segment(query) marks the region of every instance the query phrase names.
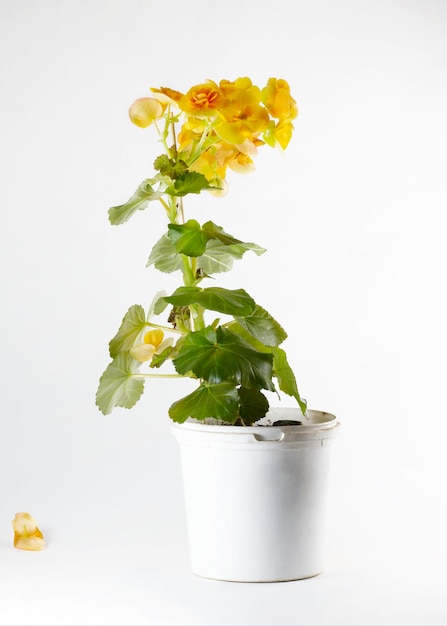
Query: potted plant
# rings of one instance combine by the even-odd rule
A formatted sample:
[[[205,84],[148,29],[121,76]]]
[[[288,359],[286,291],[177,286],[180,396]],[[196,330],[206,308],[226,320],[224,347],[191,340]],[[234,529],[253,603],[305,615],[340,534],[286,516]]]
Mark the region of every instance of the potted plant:
[[[298,110],[286,80],[270,78],[262,89],[245,76],[235,80],[207,81],[182,92],[164,87],[151,89],[151,95],[137,99],[128,110],[131,121],[141,128],[152,127],[162,147],[162,154],[154,160],[152,176],[143,181],[128,202],[108,210],[111,224],[120,226],[151,203],[157,203],[167,214],[167,230],[153,245],[147,264],[162,272],[180,274],[180,285],[172,292],[156,293],[148,310],[137,304],[129,308],[109,346],[111,361],[100,378],[96,401],[101,412],[108,415],[116,406],[131,409],[141,397],[146,383],[153,389],[158,376],[189,377],[197,382],[194,390],[184,397],[175,399],[168,410],[174,433],[180,443],[192,570],[199,575],[228,580],[254,581],[299,579],[321,572],[325,491],[328,468],[328,445],[337,431],[338,423],[332,414],[308,410],[282,345],[287,336],[281,325],[242,288],[228,289],[209,282],[217,274],[231,270],[234,262],[250,252],[260,255],[266,250],[255,243],[243,241],[210,219],[202,224],[187,214],[183,199],[206,191],[218,196],[227,192],[227,171],[251,172],[258,150],[264,146],[285,150],[291,139]],[[270,408],[269,395],[280,398],[284,393],[296,401],[296,408]]]

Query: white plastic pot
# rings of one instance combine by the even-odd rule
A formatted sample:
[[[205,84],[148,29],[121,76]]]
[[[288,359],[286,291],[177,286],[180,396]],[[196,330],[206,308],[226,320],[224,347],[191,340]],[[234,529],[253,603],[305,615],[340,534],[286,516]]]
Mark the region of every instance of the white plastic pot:
[[[330,457],[330,445],[339,430],[339,423],[333,414],[309,410],[309,420],[301,417],[302,425],[240,427],[208,425],[194,422],[173,425],[173,432],[180,445],[191,568],[192,572],[203,577],[232,581],[259,582],[297,580],[317,575],[323,570],[327,491]],[[268,415],[269,421],[300,419],[295,409],[270,409]]]

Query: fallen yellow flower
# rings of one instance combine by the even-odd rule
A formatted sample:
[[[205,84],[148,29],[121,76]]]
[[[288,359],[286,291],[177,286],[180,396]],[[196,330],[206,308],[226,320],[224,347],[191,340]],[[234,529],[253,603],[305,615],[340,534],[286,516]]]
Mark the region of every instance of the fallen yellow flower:
[[[43,549],[45,545],[45,542],[42,534],[34,518],[29,514],[24,512],[17,513],[12,521],[12,525],[14,532],[14,547],[23,550],[38,551]]]

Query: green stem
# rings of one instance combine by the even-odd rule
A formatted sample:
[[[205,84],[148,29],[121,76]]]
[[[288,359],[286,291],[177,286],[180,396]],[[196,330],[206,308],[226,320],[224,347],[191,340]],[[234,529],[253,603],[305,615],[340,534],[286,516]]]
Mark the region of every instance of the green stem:
[[[161,196],[159,199],[160,202],[163,206],[168,216],[168,219],[170,216],[170,208],[168,204],[166,202]]]
[[[188,256],[182,254],[183,273],[184,283],[185,286],[193,286],[195,281],[195,276],[193,270],[191,266],[190,259]]]
[[[206,140],[209,139],[210,132],[212,131],[216,123],[214,122],[209,124],[202,134],[200,139],[197,143],[188,160],[187,161],[189,167],[199,158],[203,151],[203,146]],[[215,143],[219,139],[216,137],[211,143]]]
[[[166,141],[167,134],[166,130],[167,126],[167,122],[166,122],[164,131],[161,131],[157,123],[157,120],[154,120],[154,125],[156,129],[160,139],[165,151],[169,158],[171,158],[171,153]]]
[[[150,322],[147,322],[146,325],[152,328],[160,329],[167,332],[173,332],[179,334],[183,334],[182,332],[172,327],[170,327]]]

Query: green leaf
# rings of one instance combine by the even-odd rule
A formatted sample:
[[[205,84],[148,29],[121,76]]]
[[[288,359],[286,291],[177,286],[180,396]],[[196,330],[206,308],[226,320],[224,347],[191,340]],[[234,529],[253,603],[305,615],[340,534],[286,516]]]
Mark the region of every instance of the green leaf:
[[[206,288],[202,289],[198,287],[180,287],[170,296],[165,296],[164,300],[176,306],[188,306],[193,304],[197,304],[207,309],[217,311],[225,314],[241,316],[251,315],[257,305],[244,289],[230,290],[224,288],[214,287]]]
[[[197,265],[208,275],[216,273],[231,271],[234,259],[241,259],[244,253],[249,250],[253,250],[257,255],[262,253],[251,247],[251,244],[231,245],[224,244],[217,239],[210,239],[207,243],[205,251],[197,260]]]
[[[158,199],[163,195],[163,191],[155,191],[151,185],[153,181],[152,179],[146,179],[138,188],[134,194],[125,204],[117,206],[111,207],[108,212],[110,221],[112,225],[118,225],[125,222],[138,210],[142,210],[146,208],[150,201]]]
[[[160,315],[166,308],[168,304],[165,299],[165,295],[162,296],[157,299],[159,300],[155,300],[153,306],[153,310],[155,315]]]
[[[262,388],[270,390],[274,390],[272,379],[272,366],[273,358],[271,353],[261,352],[254,349],[237,335],[220,326],[215,329],[211,327],[199,331],[193,332],[186,336],[177,356],[173,361],[175,367],[178,373],[185,375],[191,372],[199,378],[215,383],[227,381],[233,381],[247,388]]]
[[[171,273],[178,270],[182,270],[183,266],[181,257],[179,253],[177,253],[175,248],[167,233],[165,233],[154,246],[149,257],[147,264],[147,266],[153,264],[157,270],[167,273]]]
[[[197,265],[207,275],[228,271],[232,268],[234,259],[241,259],[245,252],[252,251],[259,256],[266,250],[255,244],[242,242],[224,232],[222,228],[209,221],[201,227],[197,221],[191,219],[183,225],[171,224],[168,227],[170,231],[162,236],[152,249],[147,266],[152,264],[159,270],[166,273],[183,270],[183,266],[180,253],[197,258]]]
[[[176,160],[169,158],[166,154],[162,154],[154,160],[154,168],[159,171],[162,175],[167,176],[172,179],[176,178],[187,171],[187,164],[182,160],[177,158]]]
[[[234,258],[242,258],[231,254],[228,246],[216,240],[208,241],[204,252],[197,260],[197,266],[201,268],[206,275],[211,275],[217,273],[226,272],[232,270]]]
[[[144,380],[136,377],[140,363],[135,360],[127,353],[122,352],[110,363],[102,375],[100,379],[96,397],[96,404],[102,413],[107,416],[116,406],[131,409],[140,398],[144,390]]]
[[[191,172],[187,171],[174,180],[174,184],[166,189],[166,193],[174,197],[183,196],[192,193],[199,194],[203,189],[208,189],[212,187],[204,175],[197,172]]]
[[[241,338],[253,348],[259,352],[265,352],[271,354],[271,348],[263,343],[257,339],[247,330],[236,321],[233,321],[226,324],[226,328]]]
[[[207,235],[208,239],[216,239],[225,245],[230,246],[240,246],[248,250],[249,249],[254,251],[258,255],[263,253],[267,250],[253,243],[246,243],[225,232],[223,228],[208,220],[202,227],[203,232]]]
[[[160,354],[154,354],[150,363],[150,368],[158,368],[166,362],[170,358],[172,358],[172,356],[175,351],[175,347],[169,346],[163,350]]]
[[[243,317],[236,317],[236,321],[255,338],[266,346],[276,346],[282,343],[287,338],[287,334],[277,321],[264,309],[258,305],[257,306],[251,315]]]
[[[265,416],[269,408],[269,402],[263,393],[256,389],[248,389],[242,386],[239,390],[240,405],[239,409],[240,417],[246,425],[252,424]]]
[[[147,321],[149,322],[153,316],[158,314],[156,311],[158,304],[162,298],[166,295],[167,295],[165,291],[164,290],[160,290],[155,294],[148,309],[148,311],[146,317]],[[162,312],[167,304],[166,302],[165,305],[160,312]]]
[[[168,224],[168,235],[170,240],[174,245],[176,252],[192,257],[198,257],[205,251],[207,239],[201,228],[199,223],[195,220],[192,219],[183,224]]]
[[[304,416],[305,415],[307,407],[306,401],[300,397],[295,376],[287,360],[286,354],[284,350],[277,347],[271,348],[274,360],[273,361],[273,368],[274,376],[277,378],[279,387],[283,392],[295,398],[299,405]]]
[[[200,420],[204,420],[211,417],[222,420],[229,423],[234,423],[238,416],[238,393],[235,384],[224,382],[226,383],[212,384],[202,383],[198,389],[181,399],[173,403],[169,409],[169,416],[175,422],[182,423],[186,421],[189,417]]]
[[[120,351],[129,351],[134,344],[140,334],[147,325],[145,311],[141,305],[133,305],[128,310],[124,317],[117,333],[110,342],[109,345],[110,356],[113,358],[117,356]]]

